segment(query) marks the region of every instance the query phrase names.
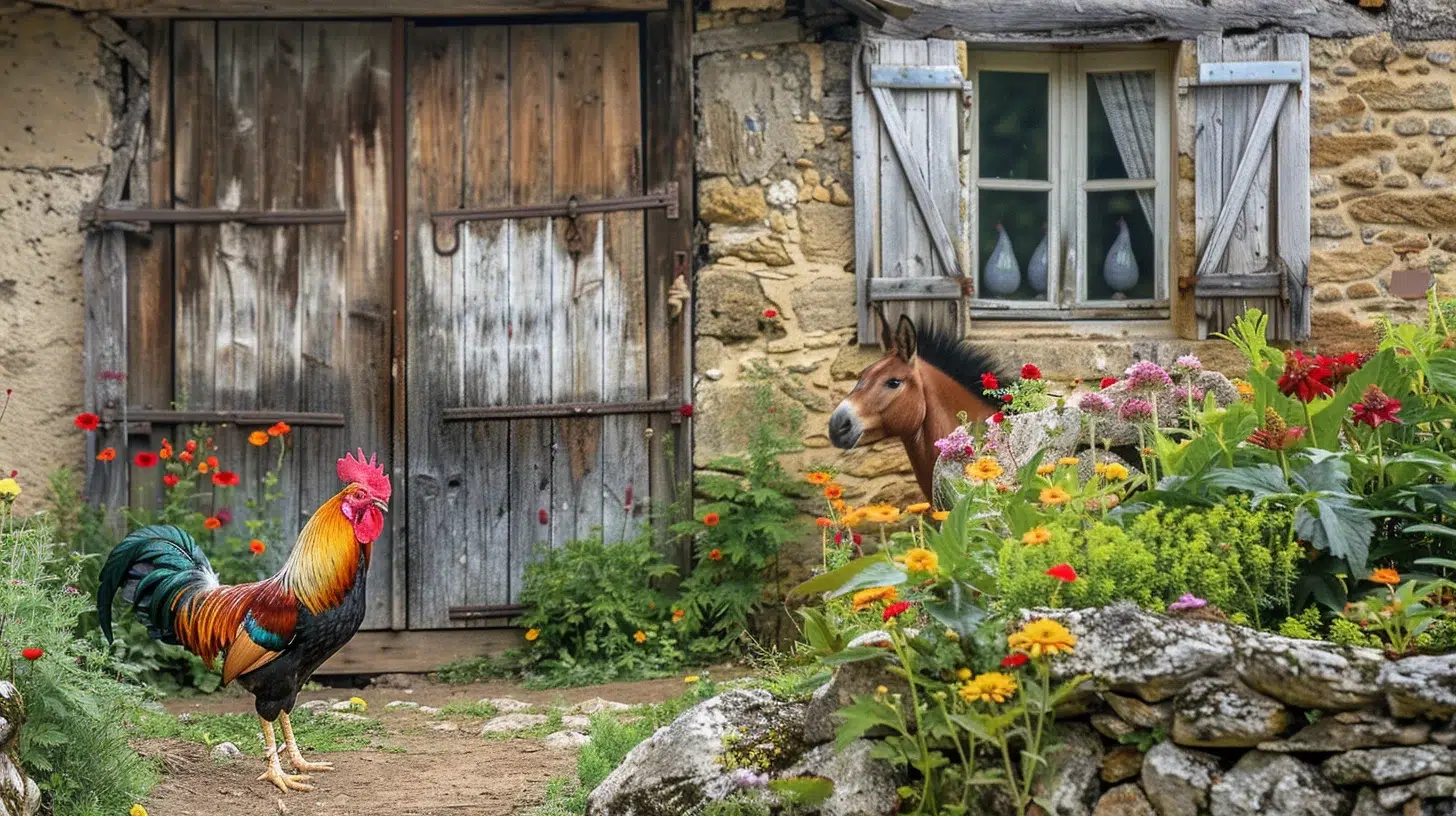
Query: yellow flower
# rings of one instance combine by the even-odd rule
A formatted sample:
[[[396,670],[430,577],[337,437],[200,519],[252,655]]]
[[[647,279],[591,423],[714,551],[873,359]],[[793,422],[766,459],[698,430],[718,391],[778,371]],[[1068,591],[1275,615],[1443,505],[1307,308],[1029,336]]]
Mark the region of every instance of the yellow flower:
[[[12,502],[22,493],[22,489],[16,479],[8,477],[0,480],[0,501],[7,502]]]
[[[1070,499],[1070,495],[1062,488],[1054,485],[1053,487],[1045,488],[1040,491],[1039,500],[1044,504],[1052,506],[1061,505],[1067,503]]]
[[[968,478],[978,481],[989,481],[1001,476],[1004,471],[997,461],[990,457],[982,457],[966,467],[965,472]]]
[[[840,517],[840,524],[845,527],[853,528],[864,522],[866,517],[866,511],[862,508],[847,509]]]
[[[536,628],[530,628],[525,634],[525,640],[529,642],[533,642],[539,638],[541,631]]]
[[[832,501],[831,504],[832,508],[838,513],[845,513],[849,508],[847,504],[841,499]]]
[[[1002,703],[1014,695],[1017,689],[1017,682],[1013,676],[997,672],[987,672],[965,683],[959,688],[959,695],[968,702],[976,701]]]
[[[1106,479],[1113,481],[1120,481],[1126,479],[1129,474],[1128,469],[1123,465],[1116,463],[1105,464],[1102,474]]]
[[[1037,526],[1026,532],[1022,537],[1023,544],[1032,545],[1041,545],[1047,543],[1052,536],[1045,526]]]
[[[1011,649],[1024,652],[1034,658],[1072,652],[1078,638],[1057,621],[1047,618],[1035,620],[1027,624],[1019,631],[1009,636],[1007,642]]]
[[[968,681],[972,678],[973,674],[971,670],[967,668],[959,668],[956,672],[956,678],[963,682]]]
[[[1077,457],[1062,457],[1058,459],[1057,464],[1063,466],[1075,466],[1081,463]]]
[[[933,552],[924,548],[913,548],[905,553],[904,562],[907,568],[912,572],[934,573],[938,571],[938,556]]]
[[[639,630],[634,633],[633,638],[636,642],[640,644],[645,643],[648,637],[643,631]]]
[[[367,711],[367,702],[359,697],[356,696],[349,698],[348,703],[351,709],[361,712]]]
[[[878,685],[875,690],[878,695],[884,695],[888,693],[888,688],[883,685]]]
[[[128,812],[128,816],[149,816],[148,811],[141,804],[137,803],[132,805]]]
[[[689,684],[695,683],[699,682],[700,678],[698,675],[688,675],[683,678],[683,682]]]
[[[255,446],[263,446],[267,444],[270,438],[266,431],[261,430],[257,430],[250,433],[248,439],[249,443]]]
[[[873,523],[884,524],[894,523],[899,520],[901,513],[897,507],[885,504],[867,506],[861,509],[865,519]]]
[[[910,504],[905,509],[905,513],[912,514],[918,514],[930,509],[931,506],[929,502],[920,502],[918,503]]]
[[[1104,475],[1106,472],[1108,465],[1107,463],[1097,463],[1094,467],[1094,473],[1099,476]]]
[[[1235,387],[1242,400],[1246,402],[1253,402],[1255,395],[1255,390],[1251,383],[1240,379],[1234,381]]]
[[[949,511],[933,511],[931,515],[932,519],[936,521],[943,521],[947,519],[950,513]]]
[[[852,607],[854,611],[859,611],[877,602],[894,602],[898,596],[897,589],[893,586],[880,586],[857,591],[852,597]]]
[[[1043,464],[1038,466],[1037,471],[1036,471],[1038,475],[1045,476],[1053,474],[1056,470],[1056,466],[1051,464]]]

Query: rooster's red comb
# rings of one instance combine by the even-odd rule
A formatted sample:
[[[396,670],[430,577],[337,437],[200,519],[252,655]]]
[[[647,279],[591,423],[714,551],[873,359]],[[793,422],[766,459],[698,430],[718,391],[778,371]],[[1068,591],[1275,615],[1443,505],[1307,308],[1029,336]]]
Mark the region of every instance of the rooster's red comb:
[[[374,454],[370,454],[366,462],[364,451],[359,448],[357,458],[351,453],[338,460],[337,475],[345,483],[356,483],[365,487],[374,497],[387,502],[391,494],[391,484],[389,478],[384,472],[382,466],[377,463]]]

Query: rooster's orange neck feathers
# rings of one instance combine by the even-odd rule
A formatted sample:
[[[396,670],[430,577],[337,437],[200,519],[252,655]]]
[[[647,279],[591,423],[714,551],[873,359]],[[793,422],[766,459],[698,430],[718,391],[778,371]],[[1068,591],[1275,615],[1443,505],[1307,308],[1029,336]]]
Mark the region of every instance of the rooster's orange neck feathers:
[[[347,491],[340,491],[316,511],[300,532],[297,543],[279,576],[293,596],[314,615],[341,603],[352,586],[362,558],[367,569],[371,544],[358,544],[352,524],[341,510]]]

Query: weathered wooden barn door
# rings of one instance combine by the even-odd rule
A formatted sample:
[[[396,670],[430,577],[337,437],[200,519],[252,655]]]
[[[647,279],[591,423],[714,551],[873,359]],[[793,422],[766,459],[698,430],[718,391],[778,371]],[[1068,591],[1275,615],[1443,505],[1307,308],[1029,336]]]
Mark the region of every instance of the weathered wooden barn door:
[[[663,309],[649,310],[644,211],[666,205],[643,188],[641,26],[634,21],[552,25],[412,25],[408,43],[410,256],[408,274],[409,628],[478,625],[487,613],[500,617],[519,598],[523,569],[538,545],[557,545],[600,528],[610,541],[638,533],[653,495],[649,427],[679,404],[651,386],[648,343],[668,338]],[[530,209],[574,200],[573,217],[563,208]],[[590,205],[615,200],[609,213]]]
[[[229,221],[174,226],[175,324],[170,348],[133,348],[134,368],[148,370],[140,358],[172,360],[175,405],[187,411],[294,413],[291,449],[276,489],[282,496],[283,540],[268,542],[270,567],[281,563],[302,521],[339,488],[334,463],[347,450],[362,448],[390,461],[390,282],[388,214],[390,24],[383,23],[190,21],[172,27],[173,206],[177,209],[292,211],[301,217],[260,224]],[[219,455],[243,477],[243,485],[228,494],[237,526],[219,531],[250,539],[241,522],[263,490],[264,473],[273,465],[272,447],[255,449],[245,438],[260,426],[243,423],[218,432]],[[365,628],[403,626],[391,610],[393,546],[387,531],[374,547]],[[163,433],[177,441],[186,426],[154,429],[154,444]]]

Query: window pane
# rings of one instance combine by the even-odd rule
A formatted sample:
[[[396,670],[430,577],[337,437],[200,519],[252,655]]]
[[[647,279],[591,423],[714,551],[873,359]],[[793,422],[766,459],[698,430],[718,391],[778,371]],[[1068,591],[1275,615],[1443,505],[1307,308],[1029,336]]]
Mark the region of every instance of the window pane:
[[[1028,179],[1048,180],[1048,119],[1049,75],[1044,73],[1021,73],[994,71],[980,71],[976,97],[979,113],[979,173],[982,178]]]
[[[1155,151],[1154,137],[1155,93],[1154,73],[1150,71],[1091,74],[1087,75],[1088,121],[1087,167],[1089,179],[1141,179],[1154,177]]]
[[[1048,193],[1039,192],[981,190],[979,194],[978,224],[979,234],[978,283],[975,296],[985,299],[1047,300],[1047,253],[1037,251],[1046,236]],[[1004,228],[1004,242],[997,226]]]
[[[1153,235],[1148,218],[1154,207],[1154,192],[1150,190],[1087,193],[1087,294],[1089,300],[1149,300],[1155,297],[1156,262]]]

